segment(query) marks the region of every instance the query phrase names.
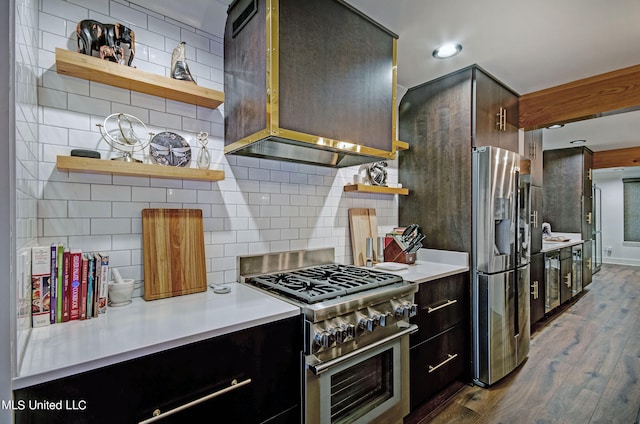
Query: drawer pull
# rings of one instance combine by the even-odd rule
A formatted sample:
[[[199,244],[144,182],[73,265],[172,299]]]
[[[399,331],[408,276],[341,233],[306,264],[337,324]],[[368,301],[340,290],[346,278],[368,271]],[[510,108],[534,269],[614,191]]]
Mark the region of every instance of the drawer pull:
[[[442,362],[434,367],[430,365],[428,367],[428,373],[432,373],[433,372],[447,363],[451,361],[457,357],[459,355],[457,354],[448,354],[448,358],[446,359]]]
[[[231,385],[225,388],[187,403],[162,413],[159,409],[154,409],[152,417],[142,421],[138,424],[146,424],[155,422],[168,416],[192,407],[196,405],[216,397],[234,390],[251,383],[251,378],[238,383],[235,379],[231,383]]]
[[[457,303],[457,299],[453,299],[455,300],[448,300],[445,303],[434,308],[428,307],[427,312],[427,313],[431,313],[443,308],[447,307],[456,303]]]

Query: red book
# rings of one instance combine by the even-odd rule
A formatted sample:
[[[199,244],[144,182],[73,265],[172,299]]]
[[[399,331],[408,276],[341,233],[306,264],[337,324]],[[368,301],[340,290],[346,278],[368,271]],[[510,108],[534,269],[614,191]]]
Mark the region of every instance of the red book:
[[[87,319],[87,304],[88,282],[88,259],[86,255],[82,255],[82,259],[81,261],[82,265],[81,278],[80,301],[80,319],[82,320]]]
[[[81,283],[82,261],[82,251],[73,249],[70,253],[71,259],[70,303],[70,320],[76,320],[80,319],[80,297]]]
[[[71,296],[71,259],[70,250],[65,247],[63,255],[63,291],[62,314],[62,322],[66,322],[70,320]]]

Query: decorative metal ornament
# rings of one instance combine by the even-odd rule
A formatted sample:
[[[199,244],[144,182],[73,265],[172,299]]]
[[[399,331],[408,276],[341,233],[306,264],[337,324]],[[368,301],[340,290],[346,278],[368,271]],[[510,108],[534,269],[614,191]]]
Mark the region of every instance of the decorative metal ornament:
[[[186,62],[186,44],[183,40],[172,52],[171,67],[171,77],[174,79],[188,81],[195,83],[195,81],[189,70],[188,64]]]
[[[387,186],[387,171],[386,169],[388,165],[384,160],[380,162],[372,163],[367,168],[367,176],[371,185],[380,186]]]
[[[161,165],[184,167],[189,166],[191,159],[191,148],[185,139],[178,134],[170,132],[162,132],[151,138],[150,147],[151,160],[155,163]]]
[[[149,132],[145,124],[138,118],[132,115],[124,113],[115,113],[106,117],[103,124],[97,124],[103,139],[113,148],[119,151],[123,152],[123,156],[112,158],[112,160],[119,160],[127,162],[142,162],[142,160],[136,159],[132,156],[136,152],[143,151],[149,143],[153,134]]]
[[[210,165],[211,158],[210,153],[207,148],[208,140],[208,132],[199,132],[197,138],[201,146],[198,155],[197,160],[197,164],[198,168],[203,169],[208,169]]]

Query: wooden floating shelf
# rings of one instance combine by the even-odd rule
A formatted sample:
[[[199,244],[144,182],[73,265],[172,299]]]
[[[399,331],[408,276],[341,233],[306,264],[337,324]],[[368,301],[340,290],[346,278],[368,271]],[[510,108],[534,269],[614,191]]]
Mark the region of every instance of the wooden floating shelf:
[[[403,141],[397,140],[395,141],[396,149],[397,151],[408,150],[409,148],[409,143]]]
[[[210,181],[219,181],[224,179],[224,171],[206,169],[188,168],[139,163],[69,156],[57,156],[57,160],[56,165],[59,170],[64,170],[72,172],[83,172],[107,174],[175,179],[180,179]]]
[[[97,82],[108,85],[195,105],[214,109],[224,102],[224,93],[197,85],[193,83],[170,78],[83,54],[59,48],[56,48],[56,65],[58,73]]]
[[[368,193],[391,194],[408,195],[409,193],[408,189],[404,188],[396,188],[381,186],[375,186],[363,184],[349,184],[344,186],[344,192],[364,192]]]

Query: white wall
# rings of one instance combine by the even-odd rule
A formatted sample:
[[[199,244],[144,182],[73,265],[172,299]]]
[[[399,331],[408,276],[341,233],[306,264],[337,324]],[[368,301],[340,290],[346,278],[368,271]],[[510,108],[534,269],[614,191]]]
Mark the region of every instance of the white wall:
[[[601,198],[602,202],[601,214],[602,224],[602,242],[603,250],[602,255],[603,263],[624,264],[640,266],[640,244],[626,243],[623,240],[623,187],[622,178],[631,176],[630,172],[634,172],[640,175],[640,171],[629,171],[622,172],[610,170],[599,170],[594,173],[594,183],[602,190],[602,194]],[[609,245],[612,249],[611,255],[606,254],[606,249]]]
[[[335,247],[337,262],[352,262],[348,225],[347,208],[366,207],[376,208],[381,232],[397,225],[397,198],[393,196],[344,193],[343,187],[357,170],[353,168],[341,170],[251,158],[223,155],[223,107],[213,110],[137,93],[58,74],[55,70],[55,48],[76,49],[75,26],[80,19],[90,18],[105,22],[127,21],[136,33],[137,55],[133,64],[142,70],[168,75],[171,52],[181,39],[187,41],[187,62],[200,85],[223,90],[222,39],[176,21],[122,1],[97,0],[41,1],[40,22],[42,45],[39,54],[40,143],[42,156],[39,168],[41,198],[38,203],[38,236],[41,244],[60,241],[81,249],[109,252],[113,267],[118,267],[124,277],[142,279],[141,209],[151,207],[199,208],[203,209],[208,281],[213,283],[232,282],[237,280],[236,259],[238,255],[307,248]],[[195,133],[208,130],[213,169],[225,170],[225,180],[215,183],[63,172],[55,168],[56,155],[68,155],[72,148],[99,149],[105,158],[110,154],[95,125],[113,112],[127,112],[139,117],[155,132],[167,130],[181,134],[195,147]],[[397,182],[397,164],[392,162],[389,183]],[[225,6],[219,3],[220,13],[226,13]]]
[[[4,270],[0,279],[0,357],[0,401],[6,401],[11,399],[11,381],[12,365],[15,349],[14,287],[12,283],[14,273],[15,236],[12,232],[12,222],[15,218],[15,170],[13,157],[14,153],[14,94],[11,88],[13,81],[13,60],[14,52],[13,26],[14,5],[13,1],[2,1],[0,10],[0,75],[5,83],[0,86],[0,146],[0,241],[0,269]],[[12,411],[0,408],[0,423],[12,423]]]

